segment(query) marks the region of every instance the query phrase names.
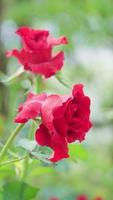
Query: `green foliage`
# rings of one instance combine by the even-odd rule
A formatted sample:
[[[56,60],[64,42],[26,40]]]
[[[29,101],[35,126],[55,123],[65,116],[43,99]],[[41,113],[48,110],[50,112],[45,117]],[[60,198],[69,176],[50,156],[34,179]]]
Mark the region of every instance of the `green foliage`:
[[[76,161],[79,160],[87,160],[88,159],[89,153],[88,148],[87,148],[81,144],[70,144],[69,147],[69,154],[71,159]]]
[[[8,199],[15,200],[30,200],[36,197],[36,193],[37,194],[39,190],[38,189],[31,186],[21,181],[22,182],[18,181],[13,181],[6,183],[3,187],[3,199],[6,200],[10,200]]]

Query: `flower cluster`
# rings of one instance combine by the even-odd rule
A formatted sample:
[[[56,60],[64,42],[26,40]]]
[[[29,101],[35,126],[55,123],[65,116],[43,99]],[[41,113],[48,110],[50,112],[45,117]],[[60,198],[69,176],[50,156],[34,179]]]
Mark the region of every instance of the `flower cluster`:
[[[34,120],[38,117],[42,118],[41,119],[41,124],[37,129],[35,133],[35,138],[38,144],[49,147],[53,150],[53,153],[49,159],[52,162],[56,162],[62,159],[69,157],[68,150],[68,144],[77,141],[82,142],[85,138],[86,134],[92,126],[90,119],[90,98],[84,94],[83,88],[82,84],[73,85],[72,94],[68,95],[64,95],[53,94],[49,95],[45,93],[37,94],[29,93],[27,99],[24,103],[20,105],[18,109],[18,113],[15,119],[15,123],[25,123],[29,120]],[[55,45],[67,44],[67,38],[63,36],[57,39],[52,37],[47,30],[36,30],[26,27],[20,27],[16,33],[21,37],[22,41],[23,47],[20,51],[16,49],[11,51],[7,52],[7,56],[15,56],[23,66],[25,70],[28,70],[36,74],[44,75],[47,78],[53,75],[62,68],[63,64],[64,57],[64,53],[62,51],[58,53],[54,56],[52,54],[52,50]]]

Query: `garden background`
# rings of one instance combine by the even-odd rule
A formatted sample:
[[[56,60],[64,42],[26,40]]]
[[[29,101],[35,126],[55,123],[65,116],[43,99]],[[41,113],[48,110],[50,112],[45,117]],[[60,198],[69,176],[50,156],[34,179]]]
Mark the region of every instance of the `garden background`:
[[[41,29],[49,29],[54,36],[67,35],[69,42],[68,46],[62,47],[65,53],[65,65],[62,70],[62,80],[66,82],[70,87],[75,83],[83,83],[85,86],[85,91],[91,98],[91,116],[93,123],[93,128],[87,135],[86,140],[80,144],[78,143],[70,145],[70,158],[59,162],[58,164],[51,166],[39,160],[29,159],[28,162],[22,161],[10,164],[4,166],[0,166],[0,200],[49,200],[52,196],[56,196],[61,200],[74,200],[78,194],[87,194],[91,200],[96,196],[101,196],[106,200],[113,200],[113,110],[113,0],[35,0],[0,0],[0,148],[4,143],[15,126],[13,120],[16,114],[16,110],[19,103],[23,102],[30,87],[31,82],[27,79],[27,75],[23,74],[15,78],[11,78],[20,66],[14,58],[6,59],[5,51],[20,47],[20,39],[16,36],[15,32],[17,28],[23,25]],[[33,134],[31,134],[30,121],[16,138],[7,154],[6,158],[11,158],[9,157],[23,154],[24,148],[18,142],[19,138],[24,138],[28,135],[33,140]],[[55,79],[55,77],[51,77],[50,79],[44,80],[41,86],[42,91],[47,91],[50,93],[56,93],[65,94],[71,91]]]

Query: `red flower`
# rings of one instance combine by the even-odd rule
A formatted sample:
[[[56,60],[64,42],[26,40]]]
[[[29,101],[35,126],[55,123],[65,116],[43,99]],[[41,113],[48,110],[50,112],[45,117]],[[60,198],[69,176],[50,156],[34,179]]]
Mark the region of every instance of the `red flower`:
[[[76,200],[88,200],[88,197],[85,195],[82,195],[78,196]]]
[[[25,70],[28,70],[36,74],[40,74],[45,76],[47,78],[53,75],[62,68],[63,64],[64,57],[64,53],[61,51],[55,55],[53,57],[52,52],[52,50],[53,46],[63,44],[67,44],[67,38],[65,37],[61,37],[58,39],[52,37],[47,30],[36,30],[26,27],[22,27],[18,29],[16,33],[21,37],[23,44],[23,48],[20,50],[15,49],[11,51],[7,52],[7,56],[12,56],[16,57],[23,66]]]
[[[29,94],[25,103],[21,104],[18,109],[19,112],[15,119],[15,122],[18,123],[24,123],[28,121],[30,119],[35,119],[40,113],[40,109],[42,104],[45,100],[47,98],[46,94],[42,94],[36,95],[32,93],[29,93]]]
[[[52,198],[49,199],[51,200],[60,200],[56,197],[52,197]]]
[[[103,198],[98,196],[99,197],[94,198],[94,200],[105,200]]]
[[[68,143],[71,143],[77,140],[82,141],[85,139],[85,136],[88,131],[91,127],[92,125],[89,119],[90,115],[90,101],[89,97],[85,96],[83,92],[83,85],[80,84],[73,87],[72,96],[68,97],[64,96],[64,97],[56,95],[52,95],[48,96],[41,107],[42,123],[38,129],[37,129],[35,137],[37,142],[41,145],[43,146],[47,146],[53,149],[53,154],[51,158],[49,159],[53,162],[56,162],[64,158],[65,158],[69,157],[68,152]]]

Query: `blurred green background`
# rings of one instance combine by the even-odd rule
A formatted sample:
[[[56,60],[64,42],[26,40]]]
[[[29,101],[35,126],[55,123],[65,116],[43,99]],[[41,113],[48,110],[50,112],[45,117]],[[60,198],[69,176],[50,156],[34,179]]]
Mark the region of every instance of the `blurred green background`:
[[[2,146],[15,126],[13,119],[16,114],[18,104],[24,100],[28,91],[31,87],[31,83],[26,73],[10,81],[2,82],[16,72],[19,67],[18,63],[15,58],[6,59],[5,54],[6,50],[20,47],[20,39],[15,33],[17,28],[24,25],[39,29],[48,29],[55,36],[65,35],[69,38],[69,43],[66,47],[61,47],[65,53],[65,65],[62,71],[62,78],[71,86],[75,83],[82,82],[85,86],[85,91],[92,98],[91,113],[94,126],[92,130],[88,133],[85,141],[81,144],[74,144],[70,145],[70,152],[71,158],[60,162],[53,167],[41,161],[31,159],[0,167],[0,200],[49,200],[52,196],[56,196],[61,200],[74,200],[78,194],[87,194],[91,200],[96,196],[102,196],[104,200],[113,200],[113,110],[113,0],[23,0],[0,0],[0,88],[0,146]],[[13,144],[5,159],[8,159],[23,155],[25,150],[18,146],[18,141],[21,138],[27,138],[30,131],[31,123],[28,123]],[[52,93],[58,93],[63,94],[71,92],[62,85],[53,77],[43,81],[42,90]],[[33,139],[33,132],[29,137]]]

